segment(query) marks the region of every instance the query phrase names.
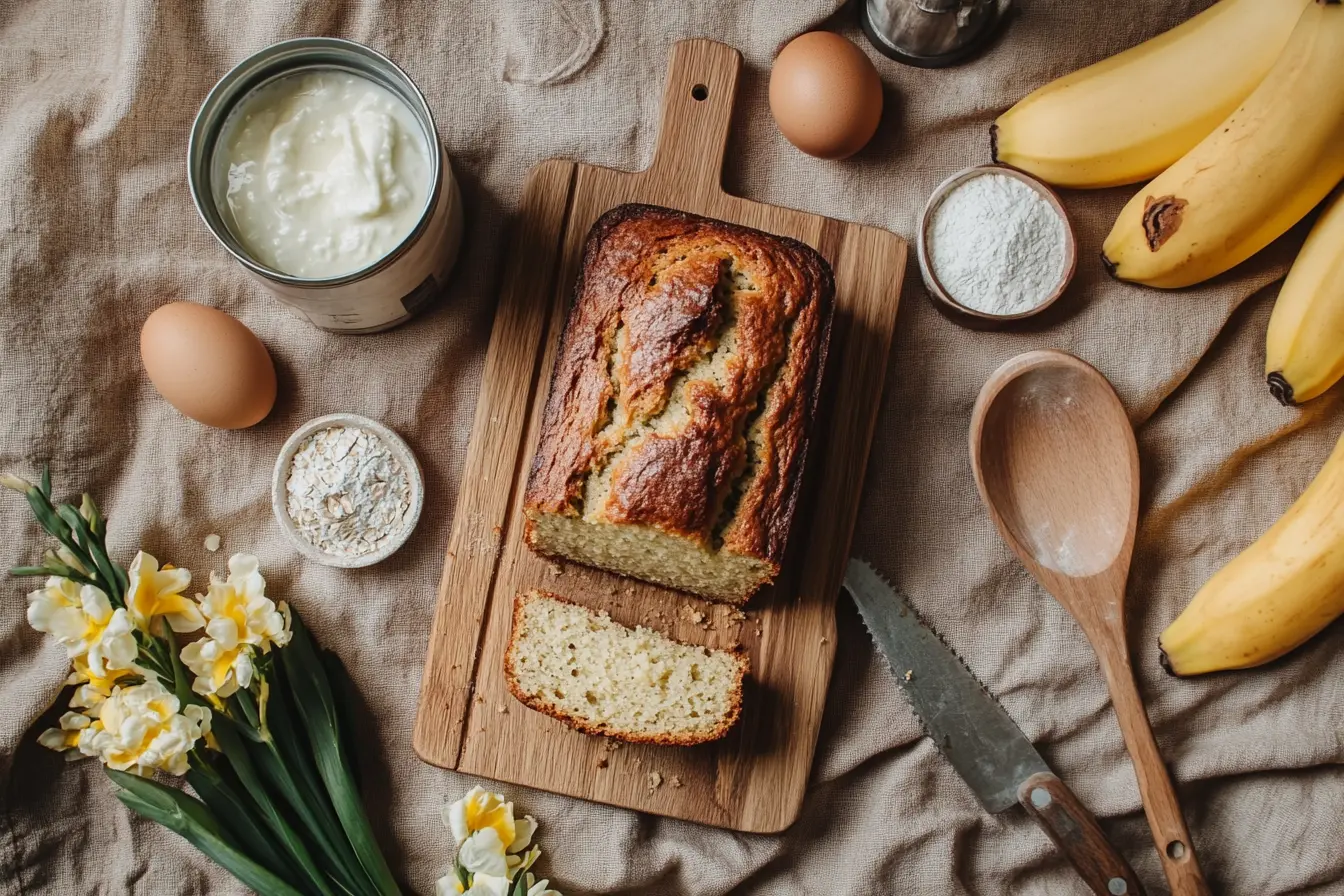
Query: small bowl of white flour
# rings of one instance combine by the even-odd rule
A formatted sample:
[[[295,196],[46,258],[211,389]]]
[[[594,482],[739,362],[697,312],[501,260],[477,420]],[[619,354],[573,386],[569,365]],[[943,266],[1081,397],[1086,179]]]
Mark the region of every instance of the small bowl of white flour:
[[[936,188],[925,207],[921,220],[917,251],[923,280],[934,299],[960,316],[978,322],[1007,322],[1036,315],[1054,303],[1067,288],[1076,267],[1077,243],[1063,205],[1053,191],[1039,181],[1015,169],[994,165],[968,168],[949,177]]]
[[[294,432],[282,448],[272,479],[272,509],[287,539],[303,556],[328,566],[351,568],[368,566],[387,558],[407,541],[421,514],[424,490],[422,470],[409,447],[398,435],[374,420],[351,414],[335,414],[313,419]]]

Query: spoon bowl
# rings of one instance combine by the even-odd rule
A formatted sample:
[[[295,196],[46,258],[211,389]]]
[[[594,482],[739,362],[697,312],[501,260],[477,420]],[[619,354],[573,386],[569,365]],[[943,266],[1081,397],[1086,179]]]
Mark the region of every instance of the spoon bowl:
[[[1138,458],[1133,433],[1123,407],[1109,383],[1089,365],[1069,354],[1042,351],[1017,357],[993,376],[982,395],[983,408],[977,408],[978,428],[971,449],[987,504],[997,509],[1000,523],[1016,553],[1028,555],[1044,571],[1070,577],[1093,577],[1121,563],[1127,572],[1137,514]]]
[[[1207,896],[1209,892],[1196,859],[1172,783],[1157,746],[1130,665],[1124,605],[1139,505],[1139,467],[1136,440],[1122,403],[1107,379],[1084,361],[1062,352],[1042,349],[1015,357],[998,369],[983,386],[972,415],[970,453],[977,486],[990,515],[1005,541],[1036,579],[1075,619],[1095,649],[1135,771],[1145,810],[1173,896]]]

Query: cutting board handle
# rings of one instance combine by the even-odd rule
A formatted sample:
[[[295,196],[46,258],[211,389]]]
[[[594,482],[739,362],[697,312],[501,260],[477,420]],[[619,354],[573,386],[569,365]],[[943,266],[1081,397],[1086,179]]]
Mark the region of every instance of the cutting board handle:
[[[671,50],[658,136],[652,163],[647,173],[675,184],[677,193],[701,199],[722,191],[721,183],[724,154],[742,60],[740,53],[729,45],[706,39],[690,39],[677,42]]]

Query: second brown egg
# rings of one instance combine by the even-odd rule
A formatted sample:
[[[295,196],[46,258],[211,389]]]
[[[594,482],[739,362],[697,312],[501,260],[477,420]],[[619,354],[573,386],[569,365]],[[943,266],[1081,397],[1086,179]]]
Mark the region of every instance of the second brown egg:
[[[818,31],[803,34],[786,45],[774,62],[769,83],[769,103],[772,114],[783,135],[802,152],[822,158],[839,159],[853,155],[869,142],[877,128],[883,109],[882,85],[876,69],[864,52],[846,38],[832,32]]]

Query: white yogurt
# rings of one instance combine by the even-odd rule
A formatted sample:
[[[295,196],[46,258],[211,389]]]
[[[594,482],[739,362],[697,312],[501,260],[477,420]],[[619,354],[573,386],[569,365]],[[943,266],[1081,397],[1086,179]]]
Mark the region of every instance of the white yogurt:
[[[234,236],[255,260],[281,273],[304,278],[333,278],[368,267],[399,245],[422,219],[431,185],[432,156],[424,131],[411,109],[391,92],[375,82],[343,71],[321,70],[284,76],[241,99],[225,124],[214,154],[215,195],[224,197],[219,209]]]

